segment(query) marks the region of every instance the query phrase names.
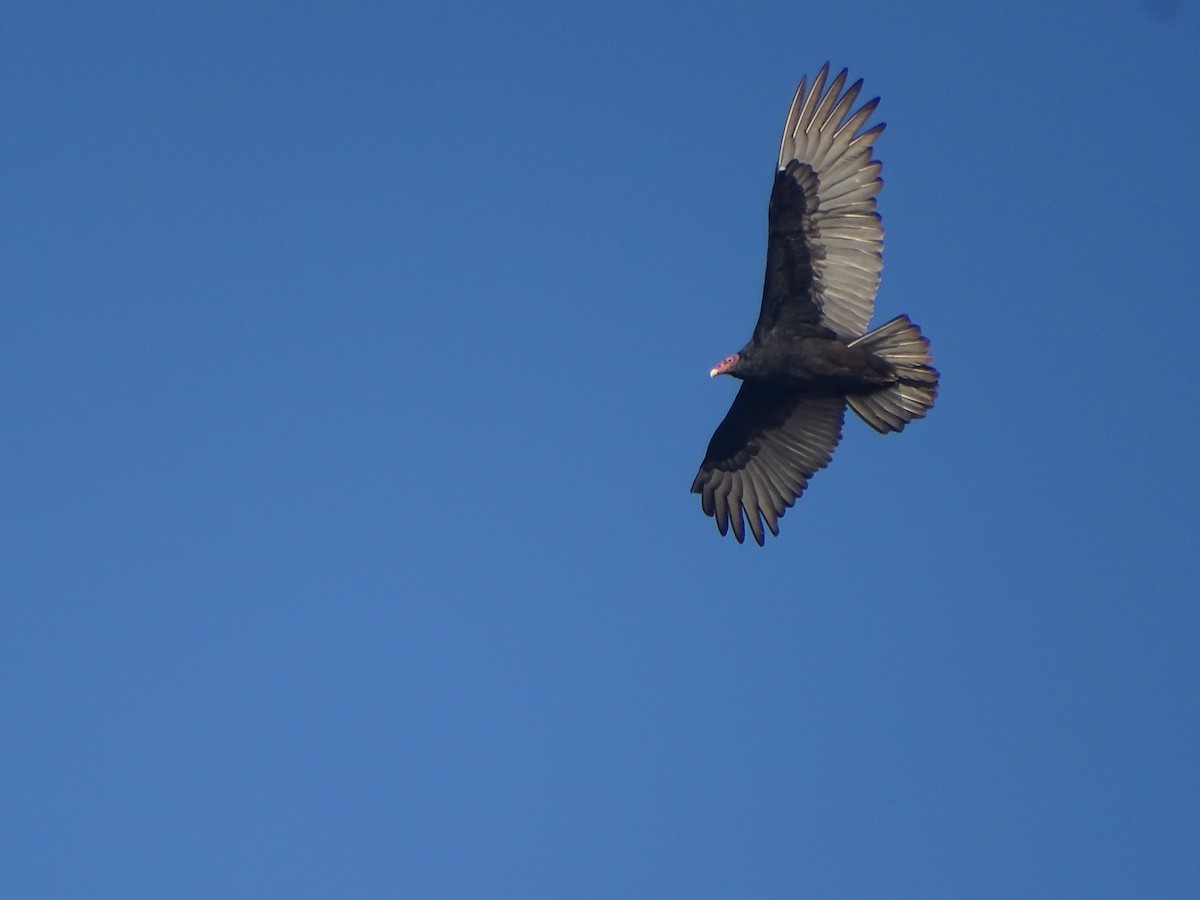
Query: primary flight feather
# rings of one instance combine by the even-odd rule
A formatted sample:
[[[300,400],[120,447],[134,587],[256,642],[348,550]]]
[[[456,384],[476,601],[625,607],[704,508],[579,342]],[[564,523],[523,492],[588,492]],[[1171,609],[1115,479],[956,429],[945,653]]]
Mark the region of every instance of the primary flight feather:
[[[723,536],[731,529],[741,543],[747,527],[760,546],[765,542],[765,529],[778,536],[778,520],[803,492],[813,474],[828,464],[840,438],[846,404],[879,433],[897,431],[932,408],[940,379],[932,364],[928,341],[905,315],[866,333],[880,279],[883,232],[875,198],[882,186],[880,163],[872,158],[874,140],[884,129],[883,123],[864,129],[879,98],[852,109],[862,86],[861,78],[846,89],[847,71],[843,69],[828,85],[828,62],[811,83],[802,78],[787,116],[769,208],[766,272],[760,316],[749,343],[713,368],[709,375],[729,374],[743,381],[729,412],[714,433],[692,487]]]

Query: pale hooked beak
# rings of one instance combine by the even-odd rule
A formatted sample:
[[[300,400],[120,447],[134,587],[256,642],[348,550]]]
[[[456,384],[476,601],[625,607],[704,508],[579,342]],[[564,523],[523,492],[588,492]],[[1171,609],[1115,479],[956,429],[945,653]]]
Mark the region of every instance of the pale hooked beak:
[[[710,370],[709,377],[714,377],[719,374],[721,374],[721,367],[717,366]]]

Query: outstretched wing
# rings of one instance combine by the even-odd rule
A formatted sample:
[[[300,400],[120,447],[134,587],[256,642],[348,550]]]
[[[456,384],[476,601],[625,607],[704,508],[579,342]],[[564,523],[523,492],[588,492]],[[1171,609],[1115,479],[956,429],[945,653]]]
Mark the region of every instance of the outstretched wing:
[[[731,522],[738,542],[744,541],[743,511],[756,542],[764,544],[763,519],[773,535],[778,536],[778,521],[802,494],[813,474],[828,464],[841,435],[846,400],[843,396],[802,393],[744,381],[729,411],[714,434],[691,490],[702,495],[702,508],[706,515],[714,516],[720,533],[725,535]]]
[[[881,123],[860,133],[878,103],[877,97],[850,113],[862,86],[861,78],[843,92],[847,74],[844,68],[825,90],[829,67],[825,64],[808,90],[805,78],[799,86],[787,118],[780,149],[778,169],[770,202],[766,274],[761,311],[754,337],[761,339],[777,328],[789,330],[804,326],[825,325],[847,341],[866,332],[880,278],[883,230],[874,199],[882,186],[880,162],[872,159],[873,141],[886,127]]]

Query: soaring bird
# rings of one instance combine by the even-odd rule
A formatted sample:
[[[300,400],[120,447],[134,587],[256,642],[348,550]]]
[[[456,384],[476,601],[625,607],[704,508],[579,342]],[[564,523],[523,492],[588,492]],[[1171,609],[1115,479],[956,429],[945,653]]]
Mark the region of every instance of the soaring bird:
[[[713,435],[691,489],[724,536],[731,525],[738,542],[744,541],[746,525],[759,545],[765,544],[765,528],[778,537],[778,521],[802,494],[815,472],[827,465],[840,438],[846,404],[879,433],[898,431],[934,406],[939,381],[926,338],[907,316],[899,316],[872,331],[867,331],[880,278],[883,232],[875,198],[882,186],[880,162],[872,158],[873,143],[886,126],[882,123],[863,129],[879,102],[878,97],[852,111],[862,86],[861,78],[848,88],[845,68],[827,86],[829,63],[824,64],[809,88],[806,75],[797,89],[786,120],[769,207],[766,275],[759,318],[749,343],[711,369],[710,375],[728,374],[743,381],[730,410]]]

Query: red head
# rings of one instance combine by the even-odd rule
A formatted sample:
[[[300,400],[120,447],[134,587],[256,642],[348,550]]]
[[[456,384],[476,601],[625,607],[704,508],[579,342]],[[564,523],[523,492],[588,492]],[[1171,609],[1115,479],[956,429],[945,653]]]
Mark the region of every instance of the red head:
[[[710,377],[714,377],[721,374],[732,374],[736,369],[740,361],[740,354],[735,354],[726,358],[710,371]]]

